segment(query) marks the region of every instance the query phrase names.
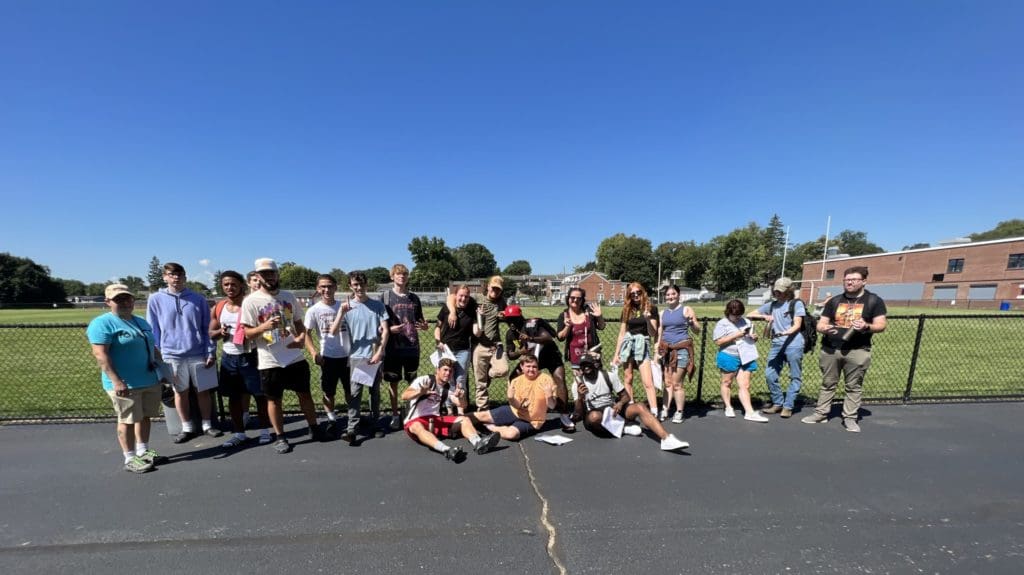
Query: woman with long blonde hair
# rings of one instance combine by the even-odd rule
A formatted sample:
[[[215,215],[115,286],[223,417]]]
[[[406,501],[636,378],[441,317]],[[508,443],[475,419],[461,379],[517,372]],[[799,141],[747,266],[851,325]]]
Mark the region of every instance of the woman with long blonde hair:
[[[633,282],[628,285],[626,302],[622,311],[620,330],[612,363],[615,367],[624,363],[624,385],[632,403],[634,399],[633,390],[633,372],[638,370],[644,387],[651,413],[658,413],[656,391],[653,383],[650,339],[657,336],[658,328],[658,310],[649,300],[645,289],[639,282]]]

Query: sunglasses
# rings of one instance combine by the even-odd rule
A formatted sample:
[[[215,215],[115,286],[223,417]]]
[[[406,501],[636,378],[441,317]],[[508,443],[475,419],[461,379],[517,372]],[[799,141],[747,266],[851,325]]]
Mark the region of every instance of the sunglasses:
[[[582,297],[573,296],[569,296],[568,300],[571,301],[579,301],[583,299]]]
[[[642,292],[638,291],[634,291],[630,292],[631,297],[632,296],[637,296],[642,295]]]

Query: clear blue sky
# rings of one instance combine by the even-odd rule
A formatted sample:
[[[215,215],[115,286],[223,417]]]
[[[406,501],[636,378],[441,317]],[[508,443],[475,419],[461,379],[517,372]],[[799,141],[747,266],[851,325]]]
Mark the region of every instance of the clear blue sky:
[[[593,259],[599,240],[620,231],[662,241],[705,241],[754,220],[762,226],[778,212],[796,244],[822,235],[830,213],[833,233],[849,227],[889,250],[989,229],[1001,220],[1024,216],[1024,2],[1011,1],[727,2],[468,1],[318,2],[68,2],[0,1],[0,250],[32,258],[62,277],[98,282],[128,274],[144,276],[151,256],[180,262],[200,281],[205,268],[248,270],[258,255],[347,270],[411,261],[406,246],[414,235],[441,236],[451,246],[478,241],[493,250],[500,266],[526,258],[537,273],[553,273]]]

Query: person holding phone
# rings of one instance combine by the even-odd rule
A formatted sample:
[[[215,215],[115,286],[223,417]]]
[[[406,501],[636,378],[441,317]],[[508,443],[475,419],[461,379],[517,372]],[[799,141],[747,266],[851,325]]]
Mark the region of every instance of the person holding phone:
[[[769,420],[752,408],[750,393],[751,374],[757,371],[756,346],[757,335],[753,329],[753,324],[744,317],[745,307],[740,300],[734,299],[727,302],[722,319],[716,323],[713,333],[714,342],[720,347],[715,361],[721,374],[721,393],[725,416],[731,418],[736,416],[731,404],[731,384],[736,381],[738,388],[738,395],[744,411],[744,420],[763,423]]]

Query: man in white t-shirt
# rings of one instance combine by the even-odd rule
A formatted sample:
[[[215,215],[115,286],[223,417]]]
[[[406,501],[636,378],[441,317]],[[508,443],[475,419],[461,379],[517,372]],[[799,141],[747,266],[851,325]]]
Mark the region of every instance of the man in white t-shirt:
[[[279,290],[278,264],[269,258],[256,259],[255,268],[261,279],[261,289],[245,298],[242,303],[242,324],[245,330],[245,338],[256,341],[262,391],[268,400],[268,414],[277,437],[274,447],[275,451],[281,454],[291,452],[291,446],[285,437],[282,404],[284,389],[295,391],[314,440],[324,440],[324,435],[317,426],[315,409],[310,393],[310,367],[303,354],[304,342],[306,335],[302,317],[302,307],[291,292]]]
[[[464,416],[440,416],[440,406],[449,392],[453,394],[456,405],[464,409],[467,403],[465,393],[461,388],[451,389],[452,377],[454,373],[456,362],[450,358],[442,358],[434,375],[426,375],[416,378],[402,394],[401,399],[410,402],[409,411],[404,426],[406,433],[414,440],[444,455],[449,460],[458,462],[465,456],[461,448],[447,445],[439,439],[449,438],[454,439],[462,435],[469,440],[477,454],[483,454],[493,449],[501,439],[499,433],[492,433],[485,438],[480,436],[469,420]]]
[[[575,406],[574,419],[583,421],[584,427],[596,435],[604,437],[613,436],[602,424],[605,409],[609,408],[617,415],[625,418],[627,422],[634,422],[638,420],[660,439],[661,450],[672,451],[687,448],[689,444],[676,438],[673,434],[667,433],[656,417],[642,404],[629,402],[629,397],[616,373],[603,370],[599,358],[591,354],[584,354],[579,361],[580,375],[572,389]],[[625,425],[623,433],[640,437],[642,433],[641,426],[634,423]]]
[[[341,303],[335,299],[337,281],[332,275],[324,274],[317,278],[317,291],[321,299],[307,310],[304,323],[308,330],[305,345],[307,350],[321,370],[321,382],[322,400],[327,419],[326,432],[333,435],[337,433],[335,424],[337,417],[335,410],[335,395],[340,380],[347,405],[349,397],[349,386],[351,381],[348,358],[350,353],[351,344],[347,327],[343,321],[337,334],[330,334],[330,327],[339,313]],[[314,333],[319,339],[319,349],[314,345],[313,338]]]

